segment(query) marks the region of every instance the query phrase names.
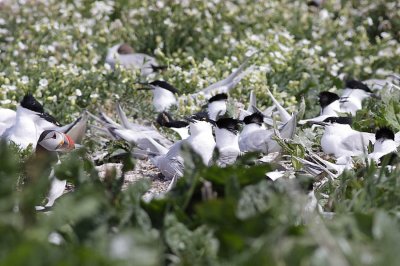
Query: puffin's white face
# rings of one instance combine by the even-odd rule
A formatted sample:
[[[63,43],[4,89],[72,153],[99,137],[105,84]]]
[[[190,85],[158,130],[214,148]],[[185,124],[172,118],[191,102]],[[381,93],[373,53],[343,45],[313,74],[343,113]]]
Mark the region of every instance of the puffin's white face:
[[[47,150],[52,151],[66,151],[74,149],[75,145],[72,139],[67,135],[63,133],[53,130],[45,130],[41,135],[39,139],[38,144]]]

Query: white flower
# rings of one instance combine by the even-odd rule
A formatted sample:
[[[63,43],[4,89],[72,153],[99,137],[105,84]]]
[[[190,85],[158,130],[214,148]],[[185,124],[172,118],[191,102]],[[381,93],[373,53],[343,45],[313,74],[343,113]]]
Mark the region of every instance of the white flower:
[[[3,105],[10,104],[12,101],[9,99],[4,99],[6,100],[1,100],[0,103]]]
[[[39,84],[40,87],[47,87],[48,84],[48,80],[46,79],[40,79]]]
[[[113,3],[110,1],[97,1],[93,3],[92,6],[91,11],[90,9],[91,14],[97,18],[102,18],[100,17],[106,16],[112,13],[113,11]]]
[[[95,99],[99,97],[99,94],[95,93],[92,93],[90,96],[90,98],[94,98]]]
[[[28,84],[29,82],[29,78],[26,76],[22,76],[21,80],[20,80],[22,84]]]
[[[2,86],[1,84],[1,88],[2,88],[6,91],[15,91],[17,89],[15,85],[7,85],[3,84]]]
[[[332,51],[329,51],[328,54],[330,57],[336,57],[336,53]]]
[[[373,25],[373,21],[371,17],[368,17],[367,19],[367,23],[370,27],[371,26]]]
[[[353,58],[355,59],[354,60],[355,64],[360,65],[362,65],[363,61],[363,58],[361,56],[357,56]]]

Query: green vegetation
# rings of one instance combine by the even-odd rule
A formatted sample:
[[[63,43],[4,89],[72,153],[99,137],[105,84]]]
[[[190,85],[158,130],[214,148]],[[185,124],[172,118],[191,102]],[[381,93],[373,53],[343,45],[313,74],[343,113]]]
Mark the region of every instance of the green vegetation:
[[[397,246],[400,242],[400,170],[389,171],[374,165],[357,165],[355,170],[345,172],[338,178],[318,187],[316,195],[325,212],[335,212],[331,218],[307,209],[307,188],[314,180],[298,174],[272,182],[265,179],[265,172],[275,168],[272,164],[252,165],[253,154],[246,156],[233,166],[223,169],[213,166],[207,169],[196,156],[186,155],[185,177],[179,180],[177,187],[163,198],[144,203],[141,196],[149,189],[149,182],[142,180],[122,190],[123,179],[110,172],[101,182],[90,158],[93,151],[102,148],[90,131],[85,143],[86,148],[63,156],[61,164],[56,167],[56,176],[73,184],[75,190],[60,198],[50,215],[35,212],[34,206],[40,203],[49,186],[48,169],[30,156],[30,152],[0,144],[0,265],[355,265],[399,265],[400,257]],[[130,43],[137,51],[155,55],[160,62],[170,67],[159,75],[185,93],[196,91],[226,76],[241,63],[249,50],[260,49],[259,55],[251,61],[257,68],[243,79],[230,96],[245,103],[252,89],[259,99],[258,106],[261,110],[271,105],[266,89],[271,90],[290,112],[298,109],[303,96],[306,104],[306,117],[313,117],[319,110],[316,103],[318,93],[323,90],[340,91],[345,77],[361,79],[382,78],[388,74],[400,72],[400,3],[396,1],[350,1],[326,0],[321,8],[308,7],[305,1],[198,1],[157,0],[143,1],[72,1],[64,0],[6,1],[0,4],[0,106],[14,109],[25,92],[31,92],[45,105],[45,109],[62,122],[69,123],[84,109],[94,112],[100,107],[110,112],[118,100],[127,112],[140,121],[154,119],[157,115],[151,108],[151,96],[135,89],[139,74],[118,68],[114,72],[103,64],[107,48],[122,42]],[[382,101],[369,100],[355,118],[355,128],[373,132],[375,126],[387,125],[400,131],[399,106],[400,94],[383,90]],[[317,151],[319,135],[302,127],[297,133],[297,142],[307,143]],[[303,157],[304,150],[291,143],[285,153]],[[134,164],[131,158],[122,158],[125,174]],[[181,105],[175,114],[188,113],[196,107]],[[119,147],[125,144],[113,143]]]

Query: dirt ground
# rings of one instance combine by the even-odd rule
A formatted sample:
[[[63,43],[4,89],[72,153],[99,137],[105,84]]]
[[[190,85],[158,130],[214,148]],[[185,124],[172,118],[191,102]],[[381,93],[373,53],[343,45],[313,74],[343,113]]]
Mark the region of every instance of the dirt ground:
[[[151,180],[151,187],[148,192],[148,196],[152,196],[159,195],[166,191],[171,181],[166,179],[161,175],[160,175],[158,170],[153,166],[149,160],[136,160],[135,169],[126,173],[123,188],[124,189],[131,185],[134,185],[134,183],[143,178]],[[113,168],[117,168],[117,177],[121,177],[122,170],[121,172],[122,164],[118,163],[108,163],[96,167],[99,173],[100,178],[104,178],[107,170],[111,170]]]

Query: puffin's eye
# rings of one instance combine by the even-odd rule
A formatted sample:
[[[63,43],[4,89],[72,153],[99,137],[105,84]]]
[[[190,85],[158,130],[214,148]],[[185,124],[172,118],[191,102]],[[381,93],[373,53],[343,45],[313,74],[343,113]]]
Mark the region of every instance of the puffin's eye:
[[[56,139],[56,134],[53,134],[52,139]]]

